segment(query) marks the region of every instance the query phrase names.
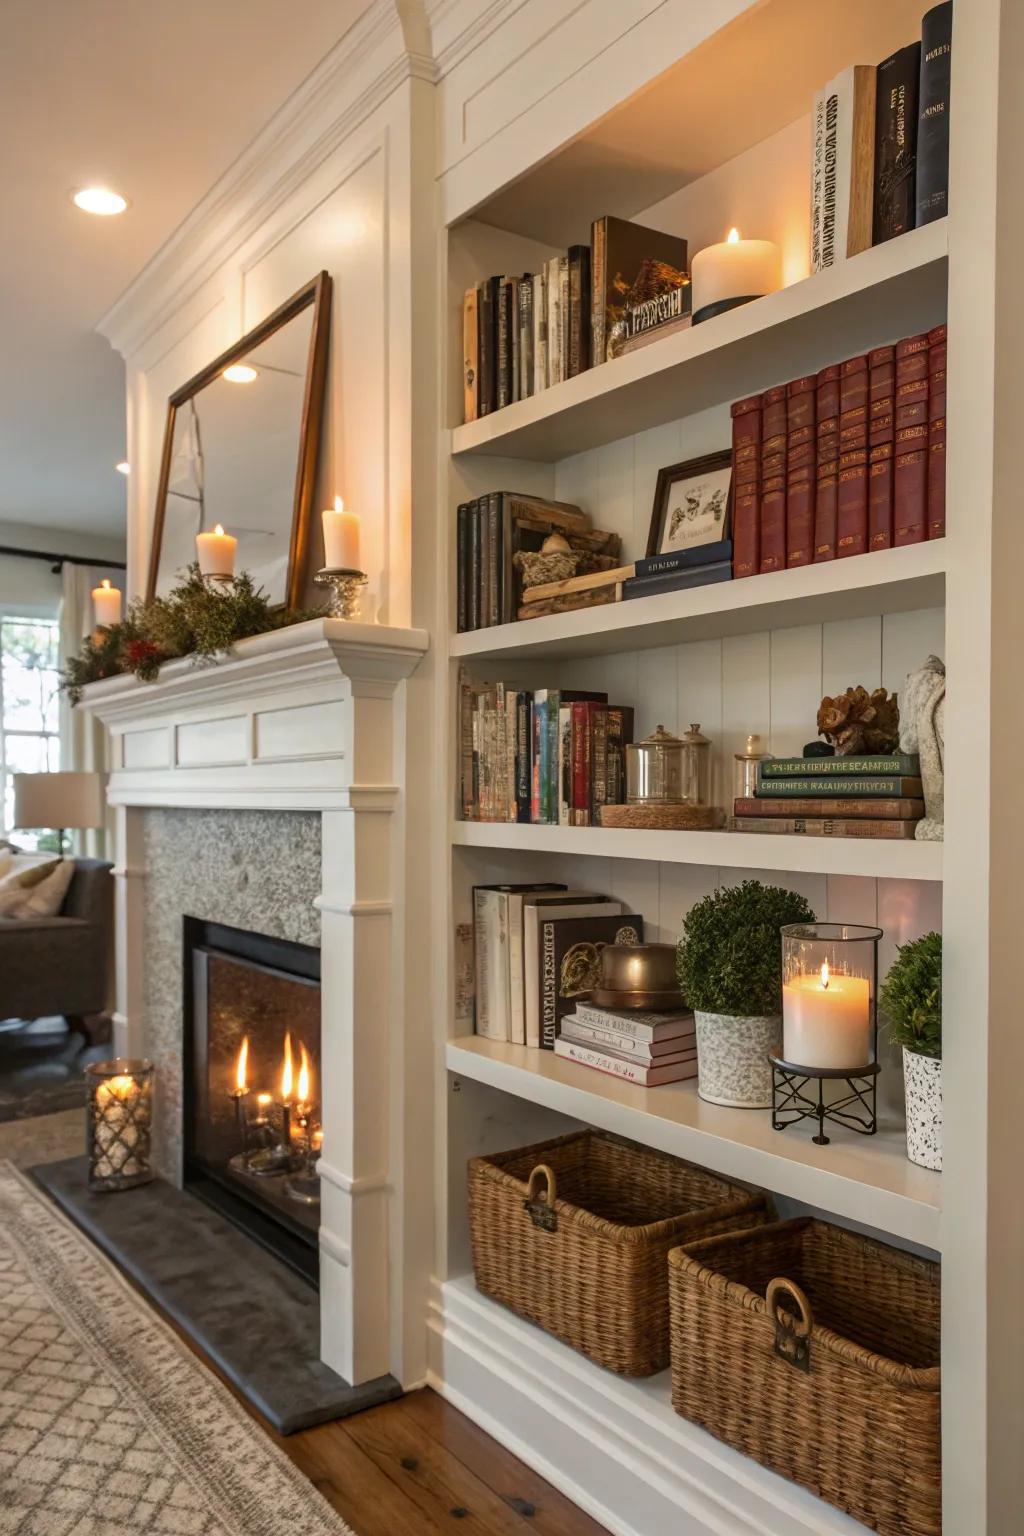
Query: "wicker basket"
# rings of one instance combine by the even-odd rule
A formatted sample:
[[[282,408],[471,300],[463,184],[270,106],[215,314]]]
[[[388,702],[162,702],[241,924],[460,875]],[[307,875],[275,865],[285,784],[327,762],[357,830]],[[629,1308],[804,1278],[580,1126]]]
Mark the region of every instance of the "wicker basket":
[[[818,1221],[802,1218],[691,1242],[669,1255],[672,1344],[672,1400],[676,1411],[773,1470],[801,1484],[884,1536],[937,1536],[941,1529],[940,1485],[939,1266]]]
[[[645,1376],[665,1368],[669,1360],[667,1253],[673,1246],[691,1237],[732,1227],[749,1227],[770,1217],[769,1201],[671,1157],[600,1132],[584,1131],[523,1149],[471,1160],[469,1167],[469,1208],[475,1278],[479,1289],[609,1369],[630,1376]]]

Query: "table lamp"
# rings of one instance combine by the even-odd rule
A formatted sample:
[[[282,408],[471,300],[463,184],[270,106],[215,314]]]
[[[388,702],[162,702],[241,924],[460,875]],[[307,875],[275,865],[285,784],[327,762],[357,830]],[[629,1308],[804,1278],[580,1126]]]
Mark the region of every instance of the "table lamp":
[[[14,773],[14,826],[20,828],[48,828],[58,832],[62,857],[65,831],[102,827],[104,820],[103,776],[95,771],[69,772]]]

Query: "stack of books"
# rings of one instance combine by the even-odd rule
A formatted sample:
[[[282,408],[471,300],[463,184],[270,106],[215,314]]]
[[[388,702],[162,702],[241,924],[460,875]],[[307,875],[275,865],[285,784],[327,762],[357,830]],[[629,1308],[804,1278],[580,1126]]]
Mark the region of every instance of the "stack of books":
[[[625,802],[625,748],[633,739],[633,708],[609,703],[607,693],[562,689],[524,690],[503,682],[480,682],[462,673],[459,682],[459,764],[461,817],[465,820],[575,826],[598,825],[600,806]]]
[[[914,838],[916,823],[925,814],[918,756],[897,753],[885,756],[841,756],[768,759],[760,764],[755,797],[735,799],[732,826],[735,831],[898,840]]]
[[[620,1011],[580,1001],[572,1013],[563,1018],[554,1048],[557,1055],[614,1076],[649,1087],[685,1080],[698,1074],[694,1015],[686,1012],[670,1014],[634,1010]]]
[[[946,325],[864,353],[732,404],[733,575],[739,578],[941,538],[945,535]]]

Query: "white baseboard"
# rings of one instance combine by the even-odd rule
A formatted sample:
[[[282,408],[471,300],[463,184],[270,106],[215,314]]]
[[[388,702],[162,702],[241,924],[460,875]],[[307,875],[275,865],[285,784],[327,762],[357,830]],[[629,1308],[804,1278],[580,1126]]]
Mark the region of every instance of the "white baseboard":
[[[638,1382],[609,1373],[477,1293],[471,1277],[434,1286],[429,1327],[429,1384],[616,1536],[864,1536],[864,1527],[801,1488],[768,1471],[672,1412],[667,1373]]]

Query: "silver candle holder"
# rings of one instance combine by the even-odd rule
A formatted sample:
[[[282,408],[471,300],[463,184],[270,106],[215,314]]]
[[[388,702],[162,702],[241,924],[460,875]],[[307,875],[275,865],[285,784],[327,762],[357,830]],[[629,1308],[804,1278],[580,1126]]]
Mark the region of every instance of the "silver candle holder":
[[[315,585],[329,587],[333,590],[328,612],[328,617],[351,620],[358,618],[362,595],[362,590],[367,584],[368,578],[366,573],[355,569],[339,568],[322,568],[313,578]]]

